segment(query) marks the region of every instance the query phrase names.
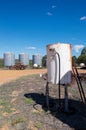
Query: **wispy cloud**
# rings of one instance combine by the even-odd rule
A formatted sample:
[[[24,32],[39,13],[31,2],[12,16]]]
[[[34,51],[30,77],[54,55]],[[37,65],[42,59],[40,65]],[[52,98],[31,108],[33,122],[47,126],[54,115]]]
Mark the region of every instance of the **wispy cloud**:
[[[51,8],[53,9],[56,8],[55,4],[54,6],[53,4]]]
[[[50,12],[52,12],[52,10],[53,12],[56,7],[56,5],[51,5],[50,10],[46,13],[48,16],[52,16],[54,14]]]
[[[81,20],[86,20],[86,16],[84,16],[79,19]]]
[[[74,41],[78,39],[74,37],[73,36],[71,40],[75,40]]]
[[[54,15],[50,12],[47,12],[48,17],[49,16],[50,16]]]
[[[27,48],[25,49],[32,50],[36,50],[36,47],[30,46],[24,48]]]
[[[85,45],[77,45],[73,46],[73,51],[74,49],[76,53],[79,53],[82,48],[83,50],[84,46]]]

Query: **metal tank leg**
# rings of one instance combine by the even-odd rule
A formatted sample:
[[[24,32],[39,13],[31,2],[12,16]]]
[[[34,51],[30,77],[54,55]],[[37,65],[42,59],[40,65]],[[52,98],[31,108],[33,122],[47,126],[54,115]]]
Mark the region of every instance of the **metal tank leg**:
[[[46,94],[45,92],[46,98],[46,102],[47,108],[49,111],[49,86],[48,85],[49,83],[47,81],[46,86]]]
[[[65,112],[69,112],[68,99],[68,87],[69,86],[65,85]]]

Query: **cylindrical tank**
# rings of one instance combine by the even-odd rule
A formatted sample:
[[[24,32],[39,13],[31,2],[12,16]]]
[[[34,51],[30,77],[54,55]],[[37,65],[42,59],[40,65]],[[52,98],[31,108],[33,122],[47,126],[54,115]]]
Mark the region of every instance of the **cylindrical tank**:
[[[33,65],[36,64],[38,66],[42,66],[42,56],[38,54],[37,55],[33,55],[32,57]]]
[[[22,63],[22,64],[27,66],[28,64],[29,66],[29,55],[25,53],[21,53],[20,55],[19,53],[19,62]]]
[[[5,54],[4,52],[4,66],[8,66],[7,67],[15,65],[15,55],[14,54],[10,52],[6,52]]]
[[[47,45],[47,61],[48,77],[48,82],[50,82],[54,84],[59,84],[59,80],[60,82],[60,84],[70,84],[71,82],[72,65],[72,56],[71,45],[69,44],[62,43],[59,43],[55,44]]]
[[[79,67],[80,66],[81,67],[85,67],[85,64],[84,63],[80,63]]]

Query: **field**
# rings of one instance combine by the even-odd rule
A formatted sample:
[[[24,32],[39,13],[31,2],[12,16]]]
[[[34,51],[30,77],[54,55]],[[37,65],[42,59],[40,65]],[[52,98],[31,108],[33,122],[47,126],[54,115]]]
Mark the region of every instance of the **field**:
[[[5,70],[1,70],[0,72],[1,74],[0,79],[2,84],[0,86],[0,130],[85,130],[86,128],[86,104],[85,104],[81,102],[76,83],[71,86],[70,85],[68,89],[69,101],[69,105],[74,110],[72,113],[68,114],[64,112],[64,102],[63,97],[64,99],[64,86],[61,86],[61,100],[62,108],[58,109],[58,86],[56,85],[49,84],[50,91],[50,95],[49,97],[51,105],[49,110],[48,112],[45,104],[46,100],[45,96],[46,80],[39,76],[39,74],[44,73],[48,70],[43,70],[39,69],[41,70],[29,70],[19,71]],[[86,94],[86,78],[84,81],[82,78],[82,84],[85,92]],[[86,71],[84,70],[79,70],[79,73],[86,73]]]
[[[23,76],[27,75],[38,74],[42,74],[47,72],[47,70],[45,69],[33,69],[29,70],[0,70],[0,84],[6,83],[16,79]]]

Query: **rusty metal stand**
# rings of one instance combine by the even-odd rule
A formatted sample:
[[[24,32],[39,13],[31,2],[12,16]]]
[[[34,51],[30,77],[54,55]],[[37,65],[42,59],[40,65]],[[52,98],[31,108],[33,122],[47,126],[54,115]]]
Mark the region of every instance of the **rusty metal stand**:
[[[68,99],[68,86],[66,84],[64,90],[65,88],[65,112],[68,113],[69,112]]]
[[[86,99],[83,87],[80,79],[78,71],[76,67],[77,66],[73,67],[73,71],[77,84],[79,92],[81,99],[82,102],[86,104]]]

